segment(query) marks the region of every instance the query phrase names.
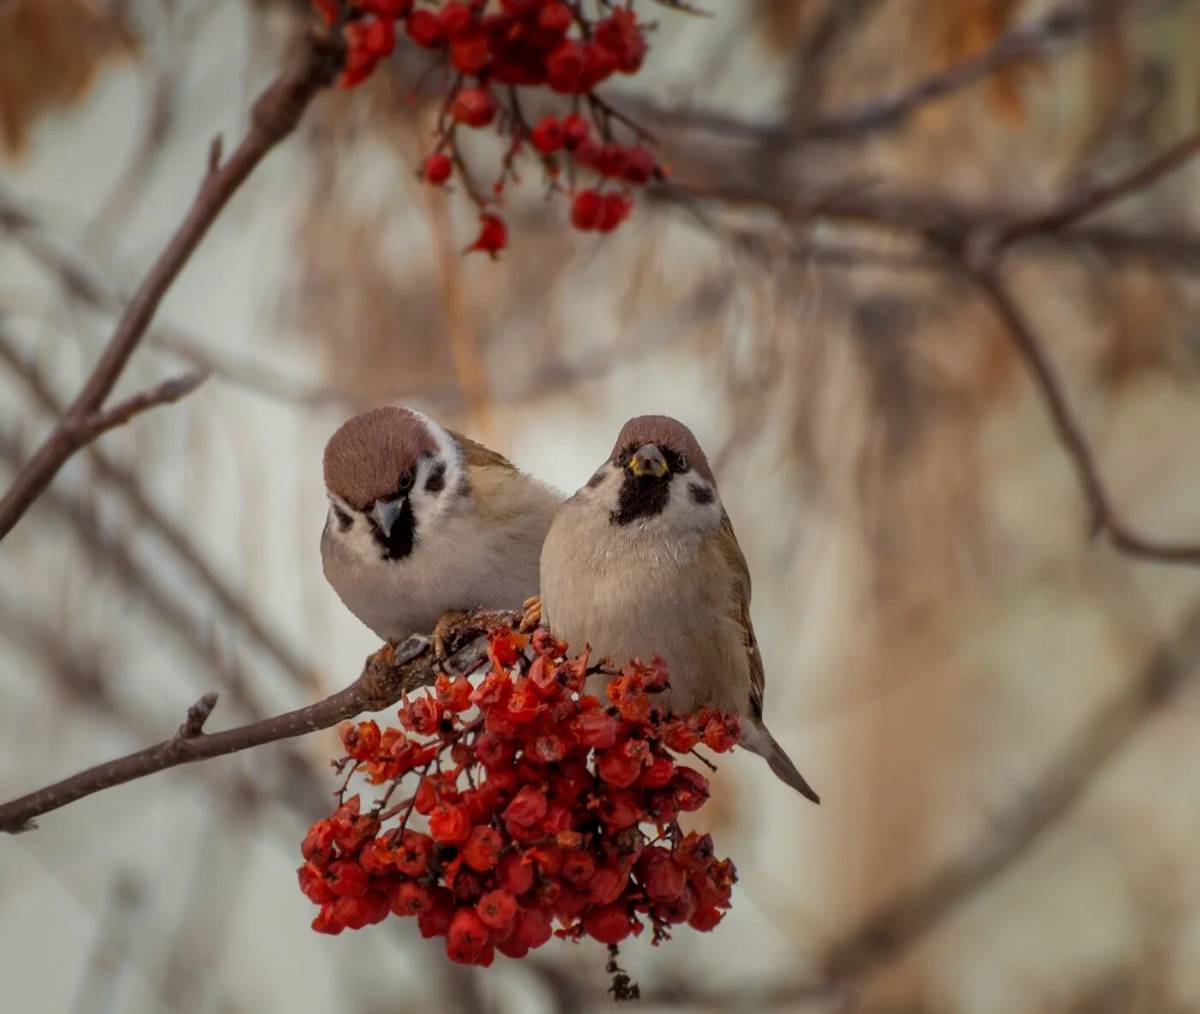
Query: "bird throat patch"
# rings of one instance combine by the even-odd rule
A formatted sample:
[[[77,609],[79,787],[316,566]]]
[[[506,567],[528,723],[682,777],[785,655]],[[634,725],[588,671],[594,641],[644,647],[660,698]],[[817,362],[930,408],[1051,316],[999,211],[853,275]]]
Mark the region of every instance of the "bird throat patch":
[[[374,532],[376,543],[380,546],[382,559],[387,560],[399,560],[407,558],[412,552],[415,542],[415,517],[409,497],[404,497],[400,513],[391,529],[390,535],[386,538],[377,528]]]
[[[622,526],[661,514],[666,509],[670,495],[670,485],[668,477],[641,477],[626,475],[619,492],[617,508],[609,514],[611,522]]]

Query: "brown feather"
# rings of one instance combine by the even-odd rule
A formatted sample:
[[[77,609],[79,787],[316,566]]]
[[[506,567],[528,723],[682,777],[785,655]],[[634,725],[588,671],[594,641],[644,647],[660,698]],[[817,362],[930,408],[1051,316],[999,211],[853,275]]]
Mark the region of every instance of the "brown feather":
[[[631,418],[623,427],[614,446],[611,457],[616,458],[623,450],[634,449],[648,443],[686,455],[692,467],[716,488],[716,480],[707,458],[691,430],[679,421],[667,416],[648,415]]]
[[[421,418],[400,407],[382,407],[365,412],[348,420],[330,438],[324,452],[324,476],[327,489],[358,510],[365,510],[376,500],[394,495],[397,491],[401,475],[414,467],[420,455],[437,451],[437,445]]]
[[[750,705],[752,715],[761,721],[763,714],[765,687],[765,670],[750,617],[751,589],[751,579],[746,561],[738,543],[729,517],[725,513],[718,539],[718,545],[732,575],[733,604],[736,611],[735,618],[742,629],[750,671]]]
[[[459,446],[463,453],[464,460],[469,467],[499,467],[512,471],[516,471],[515,466],[504,456],[469,438],[454,430],[447,430]]]

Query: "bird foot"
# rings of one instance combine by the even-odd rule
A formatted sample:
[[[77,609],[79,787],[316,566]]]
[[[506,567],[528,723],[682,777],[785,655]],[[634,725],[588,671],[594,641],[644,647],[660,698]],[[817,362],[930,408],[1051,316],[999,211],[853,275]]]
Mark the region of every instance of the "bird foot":
[[[519,632],[526,633],[533,631],[541,624],[542,614],[540,596],[534,595],[524,601],[521,619],[518,628]]]
[[[471,614],[463,611],[446,611],[439,619],[431,636],[435,659],[439,667],[444,669],[451,653],[449,649],[452,645],[455,637],[459,634],[464,621],[469,619]]]

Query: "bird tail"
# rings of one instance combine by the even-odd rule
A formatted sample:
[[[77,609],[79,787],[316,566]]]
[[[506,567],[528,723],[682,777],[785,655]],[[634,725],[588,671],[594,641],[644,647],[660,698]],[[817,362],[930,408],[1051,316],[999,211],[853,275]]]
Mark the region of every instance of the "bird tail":
[[[749,735],[744,736],[742,745],[763,757],[768,763],[771,769],[779,779],[814,803],[819,804],[821,799],[800,773],[793,762],[765,725],[756,725],[745,730]]]

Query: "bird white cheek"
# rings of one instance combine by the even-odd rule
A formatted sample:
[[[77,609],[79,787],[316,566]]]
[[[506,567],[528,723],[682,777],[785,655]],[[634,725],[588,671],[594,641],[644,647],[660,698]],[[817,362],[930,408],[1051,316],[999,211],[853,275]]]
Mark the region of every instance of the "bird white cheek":
[[[427,535],[462,503],[461,491],[463,475],[460,461],[455,457],[446,458],[440,457],[423,457],[417,464],[413,489],[410,498],[418,540]],[[439,489],[428,490],[430,478],[440,474]]]
[[[665,527],[673,531],[707,533],[719,528],[722,521],[722,506],[712,486],[692,472],[672,476],[670,494],[667,506],[660,517]]]
[[[366,561],[377,561],[380,557],[380,548],[372,532],[369,522],[362,515],[354,514],[351,526],[344,530],[340,528],[335,517],[331,513],[330,530],[334,539],[357,558]]]

